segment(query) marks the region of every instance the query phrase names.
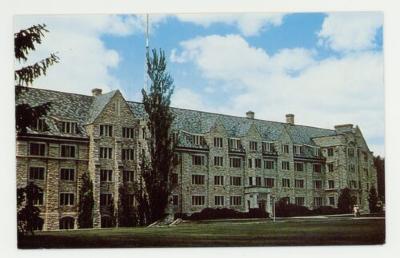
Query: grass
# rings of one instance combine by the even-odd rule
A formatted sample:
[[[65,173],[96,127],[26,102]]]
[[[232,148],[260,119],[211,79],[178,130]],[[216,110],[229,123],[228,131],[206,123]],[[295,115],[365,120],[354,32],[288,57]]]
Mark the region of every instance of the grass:
[[[327,245],[383,244],[385,240],[385,221],[381,219],[369,219],[355,220],[342,218],[340,219],[287,220],[274,222],[267,220],[210,221],[183,223],[174,227],[150,228],[139,227],[133,228],[121,228],[90,230],[81,230],[50,232],[39,232],[34,236],[25,236],[19,239],[18,248],[98,248],[121,247],[180,247],[203,246],[213,247],[222,246],[250,246]]]

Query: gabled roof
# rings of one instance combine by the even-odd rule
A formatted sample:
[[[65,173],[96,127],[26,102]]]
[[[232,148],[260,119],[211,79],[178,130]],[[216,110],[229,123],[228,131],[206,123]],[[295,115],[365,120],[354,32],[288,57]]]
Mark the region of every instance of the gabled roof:
[[[223,125],[226,130],[228,137],[234,137],[239,138],[245,136],[253,122],[264,141],[277,141],[280,139],[282,132],[286,130],[290,136],[294,144],[305,144],[314,145],[312,138],[316,137],[336,135],[336,131],[332,130],[300,125],[290,125],[286,123],[276,122],[214,113],[177,108],[171,108],[175,118],[172,126],[176,130],[182,130],[190,133],[199,134],[204,134],[210,132],[211,127],[215,125],[217,121]],[[117,91],[113,91],[96,97],[34,88],[30,88],[18,96],[15,104],[25,103],[34,106],[48,102],[53,102],[48,115],[66,120],[72,120],[77,122],[81,132],[82,136],[86,135],[83,125],[93,123],[109,101],[113,98]],[[129,106],[136,118],[143,119],[147,117],[142,103],[127,101]],[[50,124],[48,134],[61,135],[55,124]]]
[[[103,110],[104,108],[107,104],[113,97],[116,94],[117,90],[116,90],[97,96],[93,97],[94,99],[91,106],[89,108],[89,114],[87,119],[86,124],[90,124],[94,122],[95,120],[100,114]]]

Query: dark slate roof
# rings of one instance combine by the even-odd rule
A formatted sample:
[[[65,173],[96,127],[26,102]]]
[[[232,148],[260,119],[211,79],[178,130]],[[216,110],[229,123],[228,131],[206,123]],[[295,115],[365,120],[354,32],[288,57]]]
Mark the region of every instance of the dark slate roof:
[[[277,141],[285,130],[289,134],[294,144],[303,144],[314,145],[312,138],[316,137],[336,135],[336,131],[332,130],[300,125],[289,125],[285,123],[261,120],[207,112],[176,108],[172,108],[175,118],[173,125],[174,129],[196,134],[203,134],[209,132],[212,127],[218,123],[222,124],[226,130],[228,137],[244,137],[253,123],[265,141]],[[53,102],[48,116],[64,120],[72,120],[78,122],[79,136],[87,136],[82,125],[92,123],[101,112],[105,106],[115,94],[115,90],[97,97],[34,88],[30,88],[18,96],[15,104],[25,103],[34,106],[48,102]],[[127,101],[136,118],[146,118],[143,103]],[[52,119],[47,119],[49,127],[47,134],[59,135],[63,136]],[[183,138],[182,143],[187,142]]]

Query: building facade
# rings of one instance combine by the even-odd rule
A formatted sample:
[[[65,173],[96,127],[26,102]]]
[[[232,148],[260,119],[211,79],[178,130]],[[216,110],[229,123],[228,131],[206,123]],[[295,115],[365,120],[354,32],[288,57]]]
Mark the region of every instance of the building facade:
[[[176,155],[180,158],[173,177],[176,184],[171,196],[170,208],[176,213],[192,214],[206,208],[230,208],[246,212],[250,208],[262,208],[271,213],[274,201],[284,198],[289,202],[312,208],[323,206],[337,206],[340,190],[346,187],[350,188],[353,196],[363,211],[368,211],[368,192],[377,182],[372,153],[369,149],[359,128],[351,124],[337,125],[332,130],[294,124],[294,115],[288,114],[285,122],[273,122],[256,119],[254,113],[249,110],[244,117],[240,117],[176,108],[171,108],[175,116],[172,135],[177,142]],[[141,103],[126,101],[118,90],[103,94],[100,89],[94,89],[91,96],[30,88],[24,90],[18,97],[16,104],[24,103],[34,106],[51,101],[47,116],[38,120],[35,128],[27,128],[27,133],[17,136],[16,149],[17,187],[22,187],[32,181],[43,189],[43,194],[36,204],[41,210],[41,215],[44,221],[43,230],[52,230],[77,228],[78,202],[82,174],[88,172],[93,182],[94,202],[93,227],[108,227],[111,223],[108,207],[111,203],[118,210],[118,188],[123,183],[127,183],[133,206],[135,205],[133,184],[140,179],[140,154],[146,150],[146,115]]]

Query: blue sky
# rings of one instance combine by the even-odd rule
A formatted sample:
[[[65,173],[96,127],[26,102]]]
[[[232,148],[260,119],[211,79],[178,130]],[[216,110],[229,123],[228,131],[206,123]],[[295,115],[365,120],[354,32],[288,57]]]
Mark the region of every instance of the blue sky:
[[[257,118],[282,122],[286,113],[295,113],[296,123],[320,127],[333,128],[334,124],[352,123],[360,126],[371,148],[375,153],[384,155],[384,100],[383,69],[383,14],[374,12],[368,13],[347,13],[248,14],[180,15],[150,15],[150,48],[163,48],[168,59],[168,69],[175,81],[175,92],[172,102],[173,106],[243,116],[247,110],[254,110]],[[90,88],[101,87],[105,91],[119,88],[128,100],[141,101],[140,90],[144,84],[144,26],[145,16],[126,15],[122,16],[111,15],[15,16],[15,30],[36,23],[46,23],[50,31],[43,43],[31,57],[31,62],[51,52],[58,52],[62,62],[50,70],[48,76],[35,81],[35,87],[90,94]]]

